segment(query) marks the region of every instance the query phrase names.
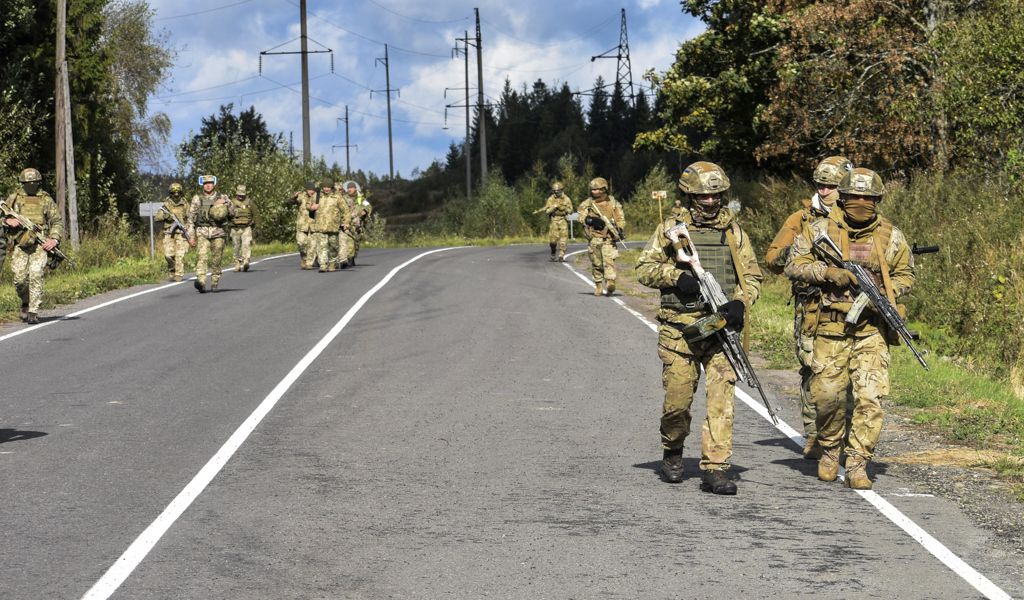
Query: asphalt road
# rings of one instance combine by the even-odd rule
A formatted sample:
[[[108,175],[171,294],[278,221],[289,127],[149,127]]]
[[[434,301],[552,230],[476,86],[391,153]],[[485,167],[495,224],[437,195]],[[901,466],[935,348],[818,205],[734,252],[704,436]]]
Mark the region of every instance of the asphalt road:
[[[798,447],[754,411],[737,401],[734,464],[740,494],[722,498],[698,491],[700,401],[686,457],[687,481],[674,487],[657,478],[661,388],[655,336],[642,322],[607,298],[596,298],[575,273],[546,259],[546,246],[456,249],[432,254],[406,266],[353,313],[351,308],[393,268],[423,252],[415,249],[365,251],[356,269],[330,274],[300,271],[294,256],[261,263],[245,274],[226,273],[220,294],[198,295],[187,282],[141,295],[1,341],[0,395],[0,594],[4,599],[79,598],[90,589],[324,336],[349,313],[349,321],[299,376],[221,470],[157,541],[111,597],[128,599],[207,598],[553,598],[980,598],[984,595],[855,492],[816,481],[814,463],[801,460]],[[974,527],[954,504],[938,498],[908,494],[907,484],[882,472],[875,491],[1011,597],[1024,597],[1020,559],[996,550],[992,533]],[[57,316],[145,289],[139,287],[58,310]]]

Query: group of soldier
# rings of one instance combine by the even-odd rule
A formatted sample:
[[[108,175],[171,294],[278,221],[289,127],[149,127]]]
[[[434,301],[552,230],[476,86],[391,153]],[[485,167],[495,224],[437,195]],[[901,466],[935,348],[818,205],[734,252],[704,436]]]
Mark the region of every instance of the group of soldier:
[[[355,265],[361,241],[365,238],[365,227],[372,213],[372,207],[362,193],[359,185],[354,181],[347,181],[337,191],[333,180],[326,180],[318,185],[311,181],[306,183],[303,191],[295,193],[286,201],[297,207],[295,226],[301,269],[309,270],[319,267],[319,273],[332,272]]]
[[[767,251],[765,261],[770,271],[787,276],[792,282],[795,304],[794,335],[801,379],[801,410],[806,442],[802,455],[818,462],[817,478],[828,483],[836,480],[845,457],[845,487],[870,490],[872,483],[867,470],[881,431],[883,416],[881,401],[889,392],[890,346],[898,342],[877,311],[865,310],[852,322],[848,322],[858,281],[851,271],[833,265],[814,241],[826,235],[841,252],[841,258],[864,267],[893,305],[909,292],[914,280],[913,254],[902,232],[877,211],[886,191],[880,176],[867,168],[855,168],[847,158],[834,156],[821,161],[812,173],[817,192],[787,219]],[[660,474],[664,482],[679,483],[684,479],[682,451],[691,426],[691,406],[703,369],[708,407],[702,429],[700,489],[716,494],[736,495],[737,485],[727,474],[732,453],[734,396],[737,375],[718,338],[695,326],[714,316],[718,327],[744,331],[747,311],[759,297],[763,277],[750,238],[739,225],[736,212],[722,203],[731,182],[722,167],[702,160],[686,167],[677,183],[687,204],[678,200],[670,218],[659,224],[635,263],[639,282],[660,293],[658,344],[664,394],[660,430],[663,453]],[[590,182],[590,196],[577,208],[587,239],[596,297],[615,291],[615,260],[626,223],[621,204],[608,194],[608,181],[598,177]],[[551,260],[564,260],[567,218],[573,208],[558,181],[542,210],[549,215]],[[717,308],[703,294],[700,276],[710,272],[730,298]],[[680,251],[698,254],[699,261],[680,261]],[[677,234],[684,227],[685,239]]]

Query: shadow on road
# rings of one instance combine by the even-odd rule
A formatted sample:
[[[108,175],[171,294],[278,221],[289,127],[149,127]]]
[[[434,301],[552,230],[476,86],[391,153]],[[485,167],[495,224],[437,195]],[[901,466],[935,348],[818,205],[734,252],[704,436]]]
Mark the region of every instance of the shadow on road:
[[[22,441],[49,435],[45,432],[37,431],[23,431],[12,429],[0,429],[0,444],[9,442]]]
[[[701,473],[699,467],[700,459],[695,457],[684,457],[684,474],[687,479],[699,477]],[[651,470],[660,480],[660,474],[661,460],[635,464],[634,463],[633,468]],[[734,464],[732,464],[727,472],[731,480],[740,480],[740,474],[749,470],[748,468]]]

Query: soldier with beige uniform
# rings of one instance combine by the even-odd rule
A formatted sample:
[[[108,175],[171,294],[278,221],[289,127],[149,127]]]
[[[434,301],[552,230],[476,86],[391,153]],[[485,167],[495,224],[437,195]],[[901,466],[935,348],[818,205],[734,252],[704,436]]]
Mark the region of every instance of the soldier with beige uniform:
[[[233,247],[234,271],[248,271],[251,257],[252,230],[255,225],[255,214],[254,207],[247,196],[247,189],[245,185],[237,185],[234,197],[231,201],[234,214],[232,218],[231,237]]]
[[[616,241],[622,240],[626,223],[621,204],[613,197],[608,194],[609,185],[606,179],[599,177],[590,182],[591,196],[582,202],[578,208],[579,219],[583,223],[585,236],[589,240],[588,251],[592,266],[591,274],[595,284],[594,296],[600,296],[606,291],[609,296],[614,292],[616,279],[615,260],[618,256]]]

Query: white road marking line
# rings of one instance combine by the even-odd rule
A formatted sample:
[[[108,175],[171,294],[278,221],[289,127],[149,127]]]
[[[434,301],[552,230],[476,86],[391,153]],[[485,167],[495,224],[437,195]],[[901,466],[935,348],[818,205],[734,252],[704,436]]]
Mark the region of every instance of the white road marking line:
[[[425,256],[463,247],[449,247],[424,252],[395,267],[379,282],[359,299],[331,329],[291,370],[275,387],[214,455],[153,522],[145,529],[97,582],[82,596],[83,600],[104,600],[110,597],[147,555],[171,526],[203,491],[238,449],[294,383],[341,332],[365,304],[401,270]]]
[[[932,494],[924,493],[898,492],[900,493],[891,493],[887,495],[894,497],[905,497],[928,498],[932,498],[936,497]]]
[[[990,600],[1013,600],[1008,594],[960,558],[935,538],[873,490],[854,490],[892,522],[902,529],[929,552],[965,581]],[[735,389],[736,396],[763,418],[771,424],[771,419],[762,403],[756,400],[737,385]],[[772,425],[793,441],[801,449],[805,442],[805,437],[779,418],[779,425]],[[656,333],[658,324],[653,323],[617,299],[613,298],[621,306],[635,316]],[[596,284],[565,261],[564,266],[591,286]],[[585,251],[578,251],[566,256],[567,258]]]
[[[182,282],[175,282],[169,283],[114,299],[89,308],[74,312],[55,319],[24,328],[2,336],[0,336],[0,342],[57,323],[75,318],[81,315],[131,299],[176,286],[181,285],[189,281],[193,281],[197,278],[193,276],[183,280]],[[250,263],[251,264],[257,264],[281,258],[298,255],[298,253],[291,253],[273,256]],[[225,274],[234,271],[224,271]]]

